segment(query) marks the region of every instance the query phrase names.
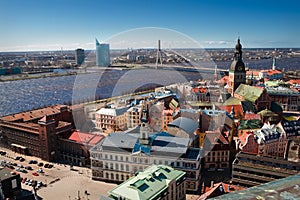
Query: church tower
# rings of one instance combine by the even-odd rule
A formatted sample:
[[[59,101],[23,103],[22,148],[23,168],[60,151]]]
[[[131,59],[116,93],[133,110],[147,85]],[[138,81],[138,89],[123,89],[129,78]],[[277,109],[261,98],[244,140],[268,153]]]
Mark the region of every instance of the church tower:
[[[140,144],[148,145],[149,143],[149,135],[148,118],[148,110],[143,110],[142,113],[140,129],[140,139],[139,137]]]
[[[234,91],[238,88],[240,84],[245,84],[246,82],[246,74],[245,65],[243,61],[242,60],[242,46],[240,43],[240,38],[238,38],[236,46],[235,45],[234,59],[230,67],[229,72],[228,93],[229,92],[232,96],[234,95]]]

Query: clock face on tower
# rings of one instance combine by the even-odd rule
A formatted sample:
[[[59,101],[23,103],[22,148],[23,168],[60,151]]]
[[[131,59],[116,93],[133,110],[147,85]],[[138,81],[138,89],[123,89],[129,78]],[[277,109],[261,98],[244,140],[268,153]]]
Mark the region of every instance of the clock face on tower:
[[[238,66],[237,70],[240,71],[244,70],[243,69],[243,67],[242,66]]]

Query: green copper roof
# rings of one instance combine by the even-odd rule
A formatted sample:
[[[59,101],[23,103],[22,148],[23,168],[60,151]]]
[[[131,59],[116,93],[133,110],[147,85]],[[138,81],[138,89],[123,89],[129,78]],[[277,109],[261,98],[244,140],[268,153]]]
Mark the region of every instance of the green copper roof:
[[[240,124],[238,128],[238,130],[256,129],[258,129],[262,127],[262,125],[261,120],[240,120]]]
[[[245,100],[247,100],[253,103],[260,97],[263,92],[263,89],[261,88],[251,86],[243,84],[242,84],[236,89],[235,94],[237,94],[245,98]]]
[[[136,200],[141,199],[145,200],[156,199],[164,190],[168,188],[169,182],[173,180],[178,180],[185,176],[185,172],[180,171],[164,165],[153,165],[146,168],[143,172],[139,172],[136,176],[134,176],[116,187],[110,191],[109,190],[109,195],[113,198],[120,198],[120,197],[128,199]]]
[[[263,116],[276,116],[278,115],[270,110],[266,109],[263,110],[257,113]]]
[[[224,105],[241,105],[241,101],[243,101],[234,97],[230,97],[230,98],[226,100],[223,104]]]

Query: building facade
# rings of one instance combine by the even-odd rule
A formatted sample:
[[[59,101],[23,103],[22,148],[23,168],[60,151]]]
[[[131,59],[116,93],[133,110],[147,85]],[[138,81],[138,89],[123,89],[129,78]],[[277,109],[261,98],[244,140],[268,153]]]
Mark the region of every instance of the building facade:
[[[280,87],[266,87],[266,90],[272,101],[279,102],[277,103],[281,104],[283,110],[286,111],[299,111],[300,109],[300,92],[294,89],[292,89],[284,87],[278,86]]]
[[[96,128],[104,130],[110,130],[114,131],[125,130],[127,129],[127,122],[128,118],[126,113],[128,109],[127,107],[123,108],[102,108],[96,112],[95,116],[96,122]]]
[[[69,164],[80,166],[90,166],[90,156],[89,149],[91,148],[103,139],[105,137],[102,135],[97,135],[88,133],[84,133],[79,131],[74,131],[69,137],[65,138],[59,138],[58,144],[59,146],[60,155],[59,160],[62,162]]]
[[[92,167],[92,179],[97,180],[119,183],[127,180],[136,173],[145,170],[150,165],[162,165],[160,164],[171,166],[178,170],[186,172],[187,179],[186,182],[186,191],[193,193],[198,193],[200,186],[200,171],[201,167],[200,158],[200,149],[193,148],[189,148],[190,139],[185,138],[174,137],[164,132],[150,135],[145,134],[145,128],[141,127],[140,134],[136,133],[131,134],[121,133],[112,133],[101,142],[90,150]]]
[[[63,105],[57,105],[41,109],[5,116],[1,118],[0,123],[0,129],[1,145],[14,151],[23,154],[28,155],[35,156],[47,161],[53,161],[59,159],[59,151],[58,138],[70,133],[74,126],[72,115],[72,110],[70,107]]]

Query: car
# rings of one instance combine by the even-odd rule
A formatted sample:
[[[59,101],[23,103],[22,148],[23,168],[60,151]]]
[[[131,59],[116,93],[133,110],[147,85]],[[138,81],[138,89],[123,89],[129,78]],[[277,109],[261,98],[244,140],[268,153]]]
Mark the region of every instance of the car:
[[[39,165],[37,166],[42,167],[44,165],[43,162],[41,162],[37,164]]]
[[[32,175],[34,176],[38,176],[40,175],[36,172],[33,172]]]
[[[0,155],[5,156],[6,154],[6,152],[4,151],[0,151]]]
[[[31,179],[27,179],[25,182],[25,185],[28,185],[30,180]]]
[[[40,181],[38,182],[36,187],[39,188],[43,186],[43,183]]]
[[[44,173],[44,172],[42,168],[40,168],[36,171],[39,173]]]
[[[14,171],[9,172],[12,174],[10,175],[16,175],[16,172]]]
[[[49,164],[47,162],[44,166],[44,168],[49,168]]]
[[[15,160],[20,160],[21,156],[17,156],[16,155]]]
[[[24,177],[21,182],[24,183],[25,183],[27,179],[28,178]]]
[[[48,168],[51,169],[53,166],[53,164],[49,164]]]
[[[37,164],[38,163],[37,160],[31,160],[27,163],[30,164]]]
[[[20,160],[20,162],[24,162],[26,160],[22,157],[18,160]]]
[[[7,167],[11,169],[15,169],[15,167],[11,165],[7,165]]]
[[[25,169],[29,170],[33,170],[31,166],[26,166]]]
[[[13,166],[17,166],[19,164],[15,163],[12,163]]]
[[[21,164],[16,165],[20,168],[24,168],[25,167]]]

